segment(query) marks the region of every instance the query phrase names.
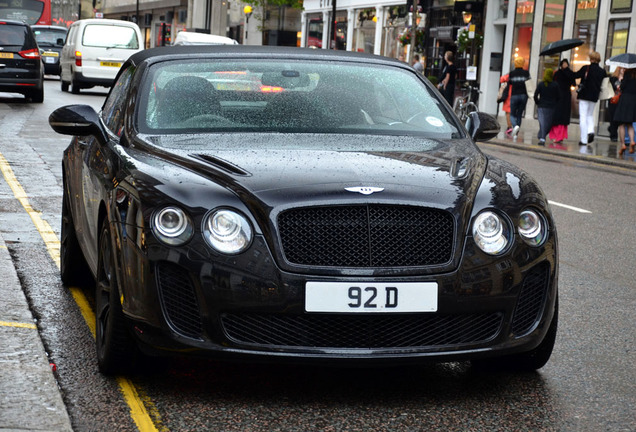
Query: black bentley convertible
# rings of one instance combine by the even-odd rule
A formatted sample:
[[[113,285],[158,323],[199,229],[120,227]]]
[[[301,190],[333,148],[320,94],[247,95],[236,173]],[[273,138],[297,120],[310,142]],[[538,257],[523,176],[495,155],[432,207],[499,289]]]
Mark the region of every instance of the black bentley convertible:
[[[68,285],[95,279],[97,358],[102,373],[125,372],[141,354],[183,353],[241,357],[250,360],[386,363],[470,360],[480,365],[504,364],[526,370],[541,368],[551,356],[557,329],[557,235],[548,202],[537,183],[517,167],[483,154],[474,143],[494,137],[500,129],[493,117],[473,112],[464,126],[432,85],[406,64],[393,59],[350,52],[243,46],[195,46],[150,49],[132,56],[122,67],[100,113],[85,105],[65,106],[50,114],[50,124],[56,132],[74,136],[63,157],[64,190],[62,224],[61,278]]]

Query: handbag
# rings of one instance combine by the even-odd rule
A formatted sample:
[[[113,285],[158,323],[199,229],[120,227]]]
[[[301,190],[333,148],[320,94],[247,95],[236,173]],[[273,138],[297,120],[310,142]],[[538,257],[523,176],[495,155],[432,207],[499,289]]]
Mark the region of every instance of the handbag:
[[[500,103],[505,101],[508,97],[509,90],[508,87],[508,82],[503,82],[500,86],[498,93],[497,99],[497,103]]]
[[[617,104],[620,98],[621,94],[620,87],[609,100],[609,103],[612,104]]]
[[[599,96],[599,100],[607,100],[612,98],[615,94],[613,87],[610,82],[609,77],[604,77],[603,80],[601,84],[601,88]]]

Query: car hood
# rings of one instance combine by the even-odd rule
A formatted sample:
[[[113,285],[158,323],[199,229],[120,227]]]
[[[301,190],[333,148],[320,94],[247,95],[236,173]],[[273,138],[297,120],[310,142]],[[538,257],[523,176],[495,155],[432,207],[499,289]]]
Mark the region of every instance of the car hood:
[[[281,146],[281,136],[255,135],[242,135],[214,136],[214,150],[210,148],[210,135],[186,138],[166,136],[155,137],[145,140],[152,144],[151,152],[161,153],[161,159],[167,159],[180,166],[225,186],[239,196],[259,200],[265,207],[275,208],[281,206],[359,201],[386,202],[399,202],[406,204],[428,205],[464,212],[459,208],[472,200],[484,174],[486,163],[485,156],[468,140],[439,140],[407,137],[373,137],[358,135],[334,136],[298,135],[295,142],[308,142],[301,146]],[[293,138],[286,134],[285,142],[294,142]]]

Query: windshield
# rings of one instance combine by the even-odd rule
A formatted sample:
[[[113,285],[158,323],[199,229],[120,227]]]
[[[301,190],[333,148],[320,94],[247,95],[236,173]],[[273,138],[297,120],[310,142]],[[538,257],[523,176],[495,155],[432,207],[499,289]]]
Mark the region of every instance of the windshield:
[[[51,46],[53,45],[62,46],[66,37],[66,31],[61,29],[34,29],[35,36],[38,44],[41,46]]]
[[[346,133],[380,135],[413,135],[444,139],[462,137],[453,117],[444,106],[435,90],[424,85],[413,73],[399,67],[372,65],[360,63],[303,60],[283,61],[265,59],[233,61],[199,59],[191,62],[165,62],[152,66],[142,89],[138,123],[141,133],[193,133],[217,131],[232,132]]]

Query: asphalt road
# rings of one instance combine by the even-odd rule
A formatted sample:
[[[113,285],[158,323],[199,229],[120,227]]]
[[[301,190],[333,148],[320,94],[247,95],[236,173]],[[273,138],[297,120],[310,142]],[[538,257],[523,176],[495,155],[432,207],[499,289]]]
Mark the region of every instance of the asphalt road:
[[[635,288],[636,232],[636,171],[582,161],[480,144],[484,152],[516,163],[537,178],[550,199],[560,236],[560,327],[553,358],[540,372],[528,374],[478,373],[463,362],[388,369],[350,369],[297,366],[230,364],[194,359],[162,359],[151,363],[144,371],[124,382],[99,375],[94,357],[93,338],[75,294],[61,284],[58,269],[31,218],[0,177],[0,226],[52,362],[57,366],[56,376],[75,431],[150,430],[191,431],[212,430],[217,431],[413,431],[417,430],[478,431],[636,431],[636,292]],[[53,109],[64,104],[85,103],[100,108],[106,89],[84,90],[79,96],[60,92],[59,81],[46,81],[45,104],[34,105],[0,95],[0,153],[8,160],[32,207],[50,224],[59,240],[61,201],[61,156],[69,138],[53,134],[46,120]],[[87,289],[76,291],[91,304],[92,293]],[[142,403],[144,415],[140,417],[134,401]]]

